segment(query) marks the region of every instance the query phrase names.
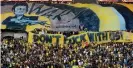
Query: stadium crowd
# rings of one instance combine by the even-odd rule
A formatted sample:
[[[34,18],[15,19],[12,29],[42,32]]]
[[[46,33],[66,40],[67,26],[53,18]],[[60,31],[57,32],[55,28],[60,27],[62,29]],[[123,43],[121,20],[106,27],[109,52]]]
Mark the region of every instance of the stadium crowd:
[[[48,44],[35,43],[31,44],[27,43],[28,42],[22,39],[3,39],[1,45],[1,59],[2,65],[1,63],[2,68],[132,68],[133,66],[133,43],[113,43],[115,42],[110,43],[98,44],[91,43],[85,46],[80,43],[76,44],[65,44],[61,46],[60,45]]]

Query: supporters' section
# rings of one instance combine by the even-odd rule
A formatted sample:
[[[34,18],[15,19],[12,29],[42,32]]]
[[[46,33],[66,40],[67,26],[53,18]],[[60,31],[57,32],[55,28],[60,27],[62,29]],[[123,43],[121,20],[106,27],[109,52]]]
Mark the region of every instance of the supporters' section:
[[[133,13],[132,4],[106,4],[102,5],[90,4],[71,4],[67,5],[63,4],[50,4],[42,2],[33,2],[36,0],[32,0],[32,2],[7,2],[3,2],[1,5],[2,10],[1,11],[1,17],[2,15],[1,22],[2,25],[1,32],[2,39],[1,44],[1,62],[2,62],[0,66],[3,68],[132,68],[133,66]],[[109,2],[119,1],[121,0],[108,0]],[[93,0],[85,0],[88,1],[95,1]],[[57,1],[61,1],[63,0],[59,0]],[[43,0],[38,0],[41,1]],[[54,0],[49,0],[52,1]]]

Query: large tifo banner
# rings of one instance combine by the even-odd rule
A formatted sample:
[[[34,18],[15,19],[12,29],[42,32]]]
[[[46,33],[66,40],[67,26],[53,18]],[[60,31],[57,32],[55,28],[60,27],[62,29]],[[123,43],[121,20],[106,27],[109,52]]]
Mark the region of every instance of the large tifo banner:
[[[49,4],[38,2],[5,2],[1,3],[1,17],[2,29],[22,30],[26,30],[28,33],[36,28],[42,28],[47,25],[48,26],[50,26],[50,28],[47,28],[53,31],[78,31],[83,28],[80,27],[86,28],[88,32],[89,31],[93,31],[95,32],[104,31],[108,31],[127,30],[133,30],[133,5],[131,4],[122,4],[106,5],[88,4],[78,4],[80,3],[74,4]]]
[[[133,42],[133,33],[122,31],[113,31],[111,32],[88,32],[77,35],[75,35],[68,37],[64,37],[63,35],[59,34],[32,34],[31,32],[30,36],[32,37],[29,37],[29,42],[38,42],[45,43],[60,44],[71,44],[69,43],[73,44],[77,43],[86,42],[90,43],[93,42],[97,43],[112,42]]]

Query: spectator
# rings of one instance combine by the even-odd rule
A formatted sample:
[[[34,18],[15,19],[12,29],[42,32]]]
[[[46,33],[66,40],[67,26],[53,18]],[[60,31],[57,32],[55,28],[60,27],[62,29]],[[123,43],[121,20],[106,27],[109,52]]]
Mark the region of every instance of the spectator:
[[[2,68],[48,68],[46,67],[53,68],[51,67],[58,68],[71,68],[75,67],[82,68],[82,67],[89,68],[109,68],[107,67],[113,68],[117,68],[122,67],[129,68],[133,66],[133,43],[113,43],[99,44],[101,45],[97,44],[91,43],[87,45],[90,45],[83,48],[82,45],[83,44],[72,45],[74,44],[64,44],[62,48],[58,45],[54,46],[50,44],[52,46],[48,46],[48,44],[39,44],[33,43],[35,44],[30,44],[26,43],[23,39],[15,39],[9,40],[3,39],[5,40],[2,40],[1,48],[1,52],[2,56],[1,55],[2,64]]]

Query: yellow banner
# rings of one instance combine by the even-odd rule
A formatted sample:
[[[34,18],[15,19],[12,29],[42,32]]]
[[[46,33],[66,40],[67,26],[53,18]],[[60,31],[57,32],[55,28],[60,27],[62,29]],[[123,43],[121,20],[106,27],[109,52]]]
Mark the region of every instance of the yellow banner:
[[[48,43],[57,44],[61,45],[64,44],[64,36],[60,34],[34,34],[30,32],[30,34],[29,32],[28,42],[33,43],[31,42],[35,42]]]
[[[29,33],[28,41],[31,43],[34,42],[51,43],[54,44],[61,44],[59,45],[66,44],[73,44],[77,43],[86,42],[90,43],[91,42],[98,43],[113,42],[133,42],[133,33],[122,31],[111,31],[109,32],[86,32],[81,34],[75,35],[68,37],[65,38],[62,34],[37,34]]]

